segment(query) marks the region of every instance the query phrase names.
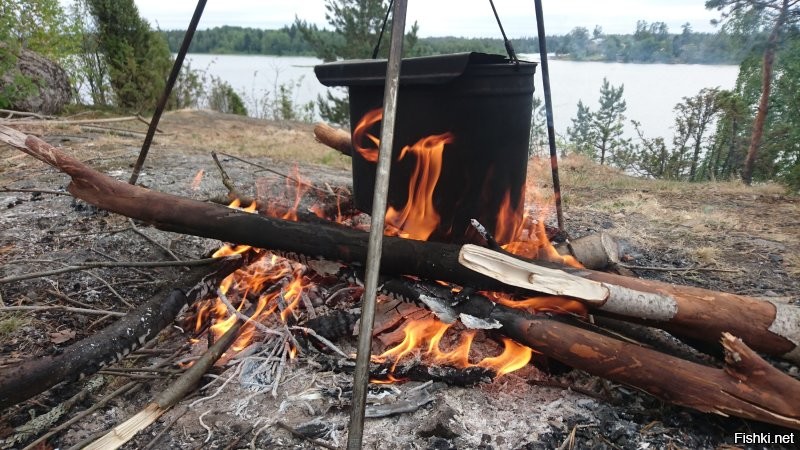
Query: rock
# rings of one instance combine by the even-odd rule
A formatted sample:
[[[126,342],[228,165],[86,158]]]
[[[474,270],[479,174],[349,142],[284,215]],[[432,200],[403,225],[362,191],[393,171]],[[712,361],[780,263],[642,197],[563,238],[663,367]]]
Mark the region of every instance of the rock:
[[[15,70],[9,70],[0,77],[0,91],[15,83],[15,79],[20,74],[30,79],[36,88],[33,92],[23,99],[17,99],[10,105],[11,109],[28,112],[33,112],[48,115],[59,113],[72,98],[72,90],[66,71],[56,63],[32,51],[26,49],[22,49],[18,52]]]

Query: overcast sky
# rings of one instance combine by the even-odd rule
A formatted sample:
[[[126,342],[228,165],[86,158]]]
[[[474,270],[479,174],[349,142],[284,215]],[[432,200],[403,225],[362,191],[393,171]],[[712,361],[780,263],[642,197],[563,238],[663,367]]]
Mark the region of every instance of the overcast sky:
[[[637,20],[666,22],[671,32],[679,32],[682,24],[689,22],[695,31],[715,31],[709,20],[718,17],[718,12],[704,9],[704,0],[542,0],[547,34],[564,34],[581,25],[592,31],[595,25],[600,25],[606,33],[633,33]],[[292,23],[295,16],[321,26],[326,26],[324,0],[208,0],[199,28],[232,25],[271,29]],[[407,23],[419,22],[421,36],[500,37],[488,0],[408,0]],[[135,0],[141,13],[153,26],[157,25],[163,29],[186,29],[196,4],[196,0]],[[494,0],[508,37],[534,36],[536,32],[534,0]]]

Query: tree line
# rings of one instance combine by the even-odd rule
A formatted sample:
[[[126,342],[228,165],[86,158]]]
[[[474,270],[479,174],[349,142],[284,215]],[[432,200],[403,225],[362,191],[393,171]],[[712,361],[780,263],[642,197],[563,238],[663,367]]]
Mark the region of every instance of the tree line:
[[[743,55],[738,37],[726,32],[712,33],[694,33],[688,23],[682,26],[680,34],[671,33],[665,23],[639,21],[632,34],[605,34],[598,25],[591,33],[587,28],[577,27],[565,35],[554,35],[546,37],[549,50],[561,58],[579,61],[635,62],[640,63],[692,63],[707,64],[738,63]],[[193,53],[232,54],[254,54],[288,56],[316,56],[315,48],[334,45],[343,38],[336,30],[317,29],[316,42],[309,42],[301,31],[306,24],[299,22],[273,30],[228,26],[197,30],[189,51]],[[448,36],[417,38],[412,55],[419,56],[472,51],[505,54],[504,42],[498,38],[469,38]],[[510,40],[518,53],[539,53],[538,37],[525,37]],[[163,32],[172,52],[178,52],[185,30],[169,30]],[[366,43],[374,45],[373,40]]]
[[[662,137],[645,136],[636,120],[631,121],[638,135],[637,139],[624,138],[623,127],[627,120],[623,86],[613,86],[604,79],[596,109],[579,102],[576,116],[572,118],[562,148],[586,155],[598,161],[642,176],[692,182],[696,181],[740,179],[749,185],[752,181],[775,180],[800,191],[800,26],[800,0],[751,1],[747,0],[712,0],[707,2],[707,7],[721,10],[725,26],[761,38],[748,49],[740,64],[734,89],[705,88],[693,96],[685,97],[674,108],[674,137],[670,143]],[[542,142],[543,129],[535,126],[533,142]]]

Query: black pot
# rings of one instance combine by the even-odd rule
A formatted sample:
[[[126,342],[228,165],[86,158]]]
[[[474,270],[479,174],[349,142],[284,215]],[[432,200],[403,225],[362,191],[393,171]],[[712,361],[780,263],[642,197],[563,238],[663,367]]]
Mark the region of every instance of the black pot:
[[[468,240],[469,220],[475,218],[492,230],[498,229],[497,216],[504,202],[517,207],[515,212],[502,220],[518,221],[523,211],[532,104],[533,80],[536,64],[527,62],[511,63],[504,56],[475,53],[463,53],[450,55],[406,59],[402,60],[388,200],[390,206],[399,209],[406,204],[409,194],[409,184],[416,162],[412,156],[398,161],[402,147],[411,145],[428,136],[452,132],[452,142],[445,146],[440,179],[433,194],[433,203],[441,218],[441,222],[429,239],[458,242]],[[314,70],[321,83],[327,86],[348,86],[351,129],[369,112],[382,107],[386,60],[356,60],[317,65]],[[354,197],[355,206],[365,212],[371,211],[375,177],[375,163],[367,160],[358,152],[354,152],[352,160]],[[354,146],[375,147],[372,142],[357,142],[354,138]],[[378,122],[369,133],[380,137]]]

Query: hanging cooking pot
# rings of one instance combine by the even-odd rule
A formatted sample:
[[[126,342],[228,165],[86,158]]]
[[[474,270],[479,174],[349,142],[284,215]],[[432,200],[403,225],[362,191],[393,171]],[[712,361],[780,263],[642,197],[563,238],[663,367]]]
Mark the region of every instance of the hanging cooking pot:
[[[388,202],[392,210],[401,211],[412,201],[419,201],[427,195],[412,184],[419,183],[420,171],[437,171],[437,167],[419,167],[419,155],[409,155],[409,148],[432,136],[444,137],[438,178],[429,200],[438,217],[438,223],[428,238],[436,240],[458,242],[467,240],[470,219],[477,219],[491,230],[506,228],[521,219],[528,156],[535,63],[510,60],[503,56],[475,52],[402,59],[401,67]],[[386,60],[352,60],[315,66],[316,77],[326,86],[347,86],[349,91],[350,121],[355,151],[352,156],[354,203],[362,211],[371,212],[377,156],[376,136],[380,136],[380,117],[374,117],[382,109],[386,67]],[[500,233],[501,241],[507,233]]]

